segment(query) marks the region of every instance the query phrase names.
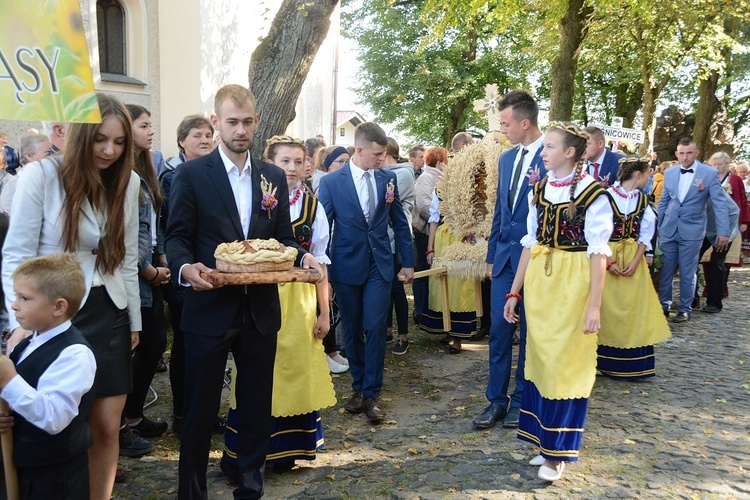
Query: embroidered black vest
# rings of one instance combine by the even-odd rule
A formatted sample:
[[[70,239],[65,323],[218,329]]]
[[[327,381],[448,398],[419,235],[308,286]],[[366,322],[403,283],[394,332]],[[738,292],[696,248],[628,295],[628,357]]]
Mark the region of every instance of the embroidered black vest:
[[[574,200],[576,212],[571,221],[564,216],[569,203],[553,204],[544,199],[542,185],[546,186],[547,182],[537,182],[534,186],[534,192],[537,197],[536,203],[538,228],[536,238],[539,244],[567,251],[585,251],[588,245],[584,232],[586,211],[593,201],[601,195],[606,195],[606,190],[597,182],[592,183],[581,192]]]
[[[644,193],[639,192],[638,202],[635,211],[626,216],[619,209],[614,199],[616,195],[612,196],[611,205],[613,210],[613,214],[614,229],[610,241],[618,241],[630,238],[637,240],[640,235],[641,224],[645,211],[648,206],[648,198]]]
[[[315,197],[307,192],[304,192],[302,196],[302,209],[298,218],[292,222],[292,228],[298,245],[309,253],[312,239],[312,227],[316,213],[318,201]]]
[[[92,438],[88,423],[88,419],[93,400],[94,392],[91,390],[81,398],[77,414],[66,428],[56,435],[52,435],[40,429],[15,412],[13,433],[14,441],[14,460],[17,466],[22,467],[45,465],[65,462],[87,451],[92,444]],[[29,344],[31,337],[27,337],[13,350],[10,357],[16,365],[17,372],[30,385],[36,389],[40,377],[65,348],[77,344],[90,345],[77,328],[72,328],[45,343],[32,353],[19,364],[18,360],[22,352]]]

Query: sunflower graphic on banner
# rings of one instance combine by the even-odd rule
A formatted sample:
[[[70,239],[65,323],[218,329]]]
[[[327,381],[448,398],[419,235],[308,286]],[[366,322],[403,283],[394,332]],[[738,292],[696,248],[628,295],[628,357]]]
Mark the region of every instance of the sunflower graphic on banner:
[[[78,0],[2,0],[2,14],[0,18],[0,118],[11,120],[76,122],[96,123],[101,121],[93,81],[88,49]]]

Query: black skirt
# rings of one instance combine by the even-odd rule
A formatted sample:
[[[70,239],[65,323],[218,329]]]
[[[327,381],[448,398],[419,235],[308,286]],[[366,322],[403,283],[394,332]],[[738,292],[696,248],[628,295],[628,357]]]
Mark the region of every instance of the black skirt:
[[[127,394],[132,390],[132,381],[130,320],[127,309],[118,309],[109,296],[104,286],[91,287],[87,300],[79,312],[72,320],[73,324],[80,330],[91,346],[97,363],[97,369],[93,389],[95,398],[99,398]]]

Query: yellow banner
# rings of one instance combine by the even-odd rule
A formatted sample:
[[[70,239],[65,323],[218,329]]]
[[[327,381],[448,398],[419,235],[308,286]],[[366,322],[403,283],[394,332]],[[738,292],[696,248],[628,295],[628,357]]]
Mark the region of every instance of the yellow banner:
[[[1,0],[2,10],[0,14],[0,118],[11,120],[75,122],[98,123],[101,119],[94,88],[89,56],[80,10],[79,0]]]

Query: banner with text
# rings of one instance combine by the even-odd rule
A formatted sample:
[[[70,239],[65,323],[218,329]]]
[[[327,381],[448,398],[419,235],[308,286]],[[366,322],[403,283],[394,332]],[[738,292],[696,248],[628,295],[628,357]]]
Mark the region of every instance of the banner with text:
[[[101,121],[93,81],[88,49],[78,0],[2,0],[2,14],[0,18],[0,118],[11,120],[76,122],[96,123]]]
[[[595,126],[601,129],[606,138],[615,141],[632,142],[642,144],[645,140],[645,131],[633,129],[596,124]]]

